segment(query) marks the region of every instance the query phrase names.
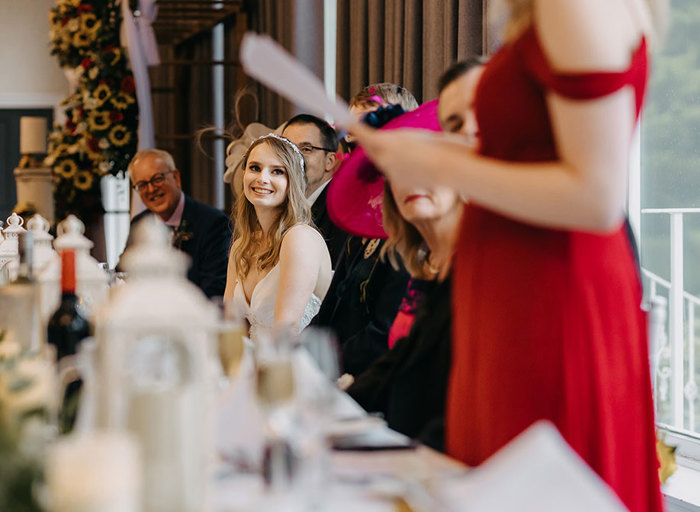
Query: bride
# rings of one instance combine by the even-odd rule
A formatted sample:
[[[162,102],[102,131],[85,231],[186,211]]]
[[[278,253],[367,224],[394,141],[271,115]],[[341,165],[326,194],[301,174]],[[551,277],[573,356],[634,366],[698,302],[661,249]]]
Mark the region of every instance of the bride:
[[[305,196],[306,183],[304,158],[296,145],[287,139],[271,133],[253,141],[243,159],[243,179],[237,194],[238,199],[234,211],[234,239],[230,252],[224,301],[231,301],[237,316],[246,318],[249,326],[249,336],[254,342],[262,331],[270,331],[274,328],[295,327],[299,330],[305,328],[317,313],[331,281],[331,261],[325,242],[313,225]]]

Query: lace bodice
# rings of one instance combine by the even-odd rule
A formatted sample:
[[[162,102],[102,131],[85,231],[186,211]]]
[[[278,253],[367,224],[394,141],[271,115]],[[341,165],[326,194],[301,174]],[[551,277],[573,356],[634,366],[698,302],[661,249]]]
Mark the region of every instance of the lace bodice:
[[[274,307],[280,280],[280,268],[278,263],[271,271],[258,282],[252,293],[249,305],[247,301],[240,280],[236,285],[233,297],[234,308],[237,314],[246,318],[250,325],[249,337],[255,342],[260,332],[266,330],[271,330],[274,324]],[[307,327],[320,308],[322,300],[313,293],[306,305],[299,327],[299,331]]]

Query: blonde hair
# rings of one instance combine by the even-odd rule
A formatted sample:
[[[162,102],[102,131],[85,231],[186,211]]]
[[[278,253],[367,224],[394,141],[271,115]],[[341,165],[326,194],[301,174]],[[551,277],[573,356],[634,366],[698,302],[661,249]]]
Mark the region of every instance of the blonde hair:
[[[382,98],[385,104],[399,104],[406,111],[413,110],[418,107],[418,102],[410,91],[398,85],[392,83],[384,82],[382,83],[371,84],[364,87],[351,99],[350,106],[377,108],[383,106],[371,97],[377,96]]]
[[[411,276],[421,279],[431,280],[436,276],[428,270],[427,259],[429,253],[422,235],[412,224],[404,219],[398,209],[388,181],[385,181],[382,206],[383,225],[388,237],[381,250],[380,256],[387,259],[397,271],[402,263]]]
[[[245,171],[251,151],[256,147],[264,143],[272,150],[282,163],[285,169],[288,183],[285,200],[279,207],[279,214],[268,231],[264,233],[258,220],[254,207],[244,195],[243,180],[237,183],[237,199],[232,215],[234,222],[234,234],[231,252],[239,279],[245,278],[253,267],[262,270],[272,268],[279,260],[282,238],[288,229],[299,224],[313,225],[310,210],[305,197],[306,183],[302,166],[292,142],[278,137],[264,136],[254,140],[243,157],[242,167]],[[265,250],[260,254],[254,250],[257,243]]]

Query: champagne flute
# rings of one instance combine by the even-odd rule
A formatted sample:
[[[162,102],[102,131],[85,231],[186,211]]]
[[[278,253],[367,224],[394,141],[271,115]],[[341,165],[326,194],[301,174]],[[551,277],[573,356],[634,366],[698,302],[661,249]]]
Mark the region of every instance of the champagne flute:
[[[276,408],[289,402],[293,399],[295,391],[295,383],[292,356],[296,338],[295,333],[290,329],[278,328],[268,333],[261,333],[256,346],[255,357],[256,379],[256,393],[259,403],[267,409]]]
[[[235,378],[243,358],[245,350],[245,325],[242,317],[236,310],[232,301],[224,301],[220,298],[216,298],[215,302],[219,307],[222,314],[222,318],[217,337],[217,351],[219,359],[224,375],[229,382]]]

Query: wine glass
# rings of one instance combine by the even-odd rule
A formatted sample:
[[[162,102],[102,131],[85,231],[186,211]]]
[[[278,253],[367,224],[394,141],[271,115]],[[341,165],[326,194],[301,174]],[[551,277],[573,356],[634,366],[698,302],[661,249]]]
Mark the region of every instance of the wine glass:
[[[218,336],[218,354],[224,373],[229,379],[233,379],[237,373],[243,358],[245,350],[245,341],[246,331],[244,318],[240,314],[235,308],[232,301],[225,301],[223,311],[223,327]]]
[[[256,395],[261,406],[271,411],[287,404],[294,398],[295,390],[294,370],[292,356],[298,337],[293,330],[285,328],[277,328],[268,332],[260,332],[255,349],[256,389]]]
[[[222,385],[225,387],[234,379],[237,374],[245,352],[245,343],[244,339],[246,334],[245,323],[243,318],[235,308],[232,301],[224,301],[222,297],[216,297],[211,300],[218,308],[220,312],[220,319],[219,328],[217,334],[217,352],[224,377],[224,381]]]
[[[295,380],[293,358],[294,348],[297,344],[297,336],[294,330],[283,328],[277,328],[272,330],[260,330],[256,336],[255,357],[255,393],[265,420],[266,434],[262,466],[264,478],[267,486],[274,494],[290,492],[296,473],[296,458],[293,447],[294,443],[297,412],[295,405]]]

